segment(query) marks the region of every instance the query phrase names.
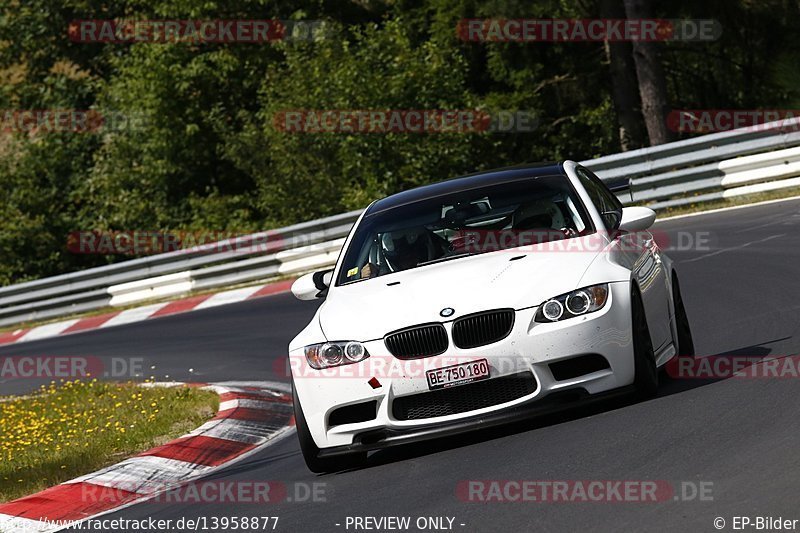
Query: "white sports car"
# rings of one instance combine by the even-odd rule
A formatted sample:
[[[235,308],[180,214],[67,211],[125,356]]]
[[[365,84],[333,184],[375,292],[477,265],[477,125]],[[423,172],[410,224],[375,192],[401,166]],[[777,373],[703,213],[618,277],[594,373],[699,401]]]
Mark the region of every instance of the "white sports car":
[[[291,290],[299,299],[325,298],[311,322],[288,346],[292,374],[296,425],[304,460],[314,473],[358,467],[370,450],[501,423],[604,395],[634,392],[644,398],[657,393],[660,367],[677,354],[693,356],[692,338],[673,264],[660,250],[648,230],[657,215],[646,207],[624,207],[615,195],[630,184],[609,188],[589,170],[571,161],[553,165],[516,167],[480,173],[409,190],[372,203],[354,224],[334,268],[297,279]]]

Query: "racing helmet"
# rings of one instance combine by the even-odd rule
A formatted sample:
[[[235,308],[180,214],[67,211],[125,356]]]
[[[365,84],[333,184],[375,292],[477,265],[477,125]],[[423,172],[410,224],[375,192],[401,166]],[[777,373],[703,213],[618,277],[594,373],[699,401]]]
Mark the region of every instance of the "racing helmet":
[[[545,199],[540,199],[520,205],[514,212],[512,218],[512,227],[519,229],[561,229],[567,226],[566,221],[563,214],[559,208],[553,201]]]

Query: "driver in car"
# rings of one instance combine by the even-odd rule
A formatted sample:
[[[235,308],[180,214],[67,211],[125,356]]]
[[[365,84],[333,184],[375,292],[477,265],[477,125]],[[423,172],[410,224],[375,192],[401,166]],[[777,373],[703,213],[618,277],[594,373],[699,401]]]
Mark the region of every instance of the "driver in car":
[[[443,251],[436,244],[430,232],[421,226],[420,228],[411,228],[385,233],[380,238],[381,251],[389,269],[395,272],[413,268],[419,264],[436,258],[442,255]],[[360,278],[368,278],[379,274],[379,266],[369,262],[361,269]]]
[[[519,206],[512,215],[512,229],[523,232],[532,232],[526,237],[537,237],[533,242],[576,236],[577,232],[567,222],[562,212],[554,202],[547,200],[537,200]]]

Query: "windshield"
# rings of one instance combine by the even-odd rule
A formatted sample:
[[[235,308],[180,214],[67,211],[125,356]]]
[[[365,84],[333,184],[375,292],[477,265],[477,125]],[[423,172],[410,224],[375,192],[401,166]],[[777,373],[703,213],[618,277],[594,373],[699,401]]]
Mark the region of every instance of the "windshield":
[[[568,178],[564,176],[544,176],[531,179],[487,186],[428,199],[369,214],[362,219],[345,254],[337,284],[349,283],[465,256],[574,237],[593,232],[593,228]]]

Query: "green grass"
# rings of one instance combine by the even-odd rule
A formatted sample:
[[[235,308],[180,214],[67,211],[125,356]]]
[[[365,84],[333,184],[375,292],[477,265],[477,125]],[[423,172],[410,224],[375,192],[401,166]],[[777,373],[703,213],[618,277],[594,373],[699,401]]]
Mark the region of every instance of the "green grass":
[[[32,396],[0,398],[0,502],[15,499],[118,462],[134,454],[165,443],[198,427],[216,413],[219,400],[215,392],[186,387],[145,387],[127,384],[74,380],[57,385],[53,383]]]

